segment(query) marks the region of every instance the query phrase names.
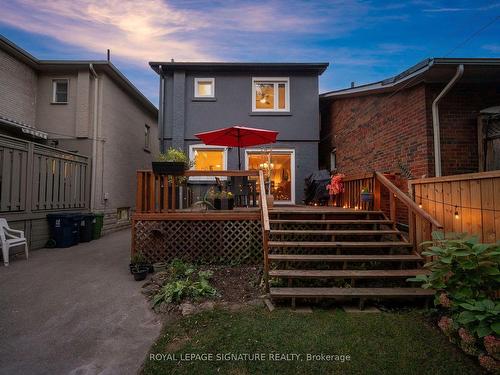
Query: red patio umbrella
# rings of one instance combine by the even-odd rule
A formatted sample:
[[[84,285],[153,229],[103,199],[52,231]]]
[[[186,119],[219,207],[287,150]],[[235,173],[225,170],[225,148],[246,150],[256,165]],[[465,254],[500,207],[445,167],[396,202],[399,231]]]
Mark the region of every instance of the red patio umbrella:
[[[241,171],[240,147],[246,147],[266,144],[275,143],[278,131],[266,130],[241,126],[231,126],[233,127],[223,128],[211,131],[195,134],[195,136],[199,138],[207,145],[213,145],[233,147],[238,147],[238,152],[239,168]]]

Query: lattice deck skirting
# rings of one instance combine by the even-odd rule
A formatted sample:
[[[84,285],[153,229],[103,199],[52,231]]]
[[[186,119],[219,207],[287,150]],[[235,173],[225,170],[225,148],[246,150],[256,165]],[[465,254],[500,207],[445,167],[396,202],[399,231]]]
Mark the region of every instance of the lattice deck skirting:
[[[135,251],[141,251],[150,262],[170,261],[176,258],[191,262],[202,262],[216,264],[257,264],[262,263],[262,230],[260,220],[135,220],[133,226],[134,233],[133,238]]]

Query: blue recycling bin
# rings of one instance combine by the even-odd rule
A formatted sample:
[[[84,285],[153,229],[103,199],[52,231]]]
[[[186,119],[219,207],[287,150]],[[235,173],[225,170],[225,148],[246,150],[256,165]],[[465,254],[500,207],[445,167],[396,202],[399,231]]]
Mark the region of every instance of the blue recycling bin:
[[[47,214],[47,218],[49,223],[51,239],[55,242],[55,247],[62,248],[73,246],[79,243],[80,235],[80,230],[82,215],[78,213],[55,213],[51,214]]]

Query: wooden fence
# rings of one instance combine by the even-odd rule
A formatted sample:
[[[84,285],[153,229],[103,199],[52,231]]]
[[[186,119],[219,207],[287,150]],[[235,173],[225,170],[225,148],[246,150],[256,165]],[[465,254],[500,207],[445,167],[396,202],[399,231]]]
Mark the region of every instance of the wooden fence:
[[[466,232],[470,234],[478,235],[481,241],[487,243],[493,243],[500,240],[500,171],[485,172],[414,180],[409,181],[410,191],[415,202],[420,205],[423,209],[443,224],[445,232]]]
[[[88,158],[39,144],[1,135],[0,140],[0,212],[21,212],[29,210],[34,212],[59,209],[75,209],[87,207],[88,190],[87,186]]]
[[[0,135],[0,216],[7,219],[13,228],[23,230],[30,243],[30,248],[38,248],[44,246],[49,237],[46,216],[47,212],[54,212],[66,210],[84,210],[89,208],[89,191],[90,173],[89,159],[84,156],[16,138]]]

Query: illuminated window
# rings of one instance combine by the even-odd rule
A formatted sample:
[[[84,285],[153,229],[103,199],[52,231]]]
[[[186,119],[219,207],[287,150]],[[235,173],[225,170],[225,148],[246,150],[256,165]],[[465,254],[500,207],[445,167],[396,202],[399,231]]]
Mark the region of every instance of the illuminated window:
[[[289,111],[289,78],[253,78],[252,83],[252,99],[253,105],[252,109],[254,112],[265,111],[274,111],[278,112],[280,111],[285,112]]]
[[[195,91],[194,97],[198,98],[214,98],[215,96],[215,79],[213,78],[195,78],[194,82],[195,86],[194,92]]]
[[[227,169],[227,148],[218,146],[196,145],[191,145],[189,149],[190,159],[195,163],[192,169],[200,171],[219,171]],[[199,177],[197,178],[190,178],[193,179],[211,180],[215,177]]]

